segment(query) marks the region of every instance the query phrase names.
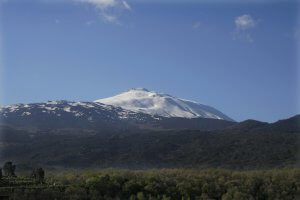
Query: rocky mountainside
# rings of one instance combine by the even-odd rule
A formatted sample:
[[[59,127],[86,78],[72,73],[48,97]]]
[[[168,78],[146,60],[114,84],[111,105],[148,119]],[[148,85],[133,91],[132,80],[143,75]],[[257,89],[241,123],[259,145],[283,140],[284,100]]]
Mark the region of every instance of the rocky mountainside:
[[[59,101],[51,101],[44,103],[20,104],[7,106],[0,109],[0,123],[6,125],[23,128],[32,129],[88,129],[100,131],[108,131],[148,129],[188,129],[209,130],[213,130],[226,127],[235,123],[231,121],[229,121],[205,118],[181,118],[173,117],[171,118],[154,115],[150,115],[142,112],[137,112],[124,109],[120,107],[93,102],[81,102]]]

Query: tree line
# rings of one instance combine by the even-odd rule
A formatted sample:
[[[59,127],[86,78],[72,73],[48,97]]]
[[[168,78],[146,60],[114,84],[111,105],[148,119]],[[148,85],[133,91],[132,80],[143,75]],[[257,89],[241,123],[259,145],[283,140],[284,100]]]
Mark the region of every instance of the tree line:
[[[0,168],[0,180],[2,180],[5,178],[7,179],[15,177],[17,177],[15,172],[16,170],[16,165],[12,164],[14,163],[10,161],[7,162],[6,161],[2,168]],[[44,183],[45,176],[45,172],[43,168],[34,168],[31,173],[29,177],[27,178],[32,178],[32,179],[37,181],[39,183]],[[2,182],[2,187],[3,185],[3,181]],[[5,187],[5,182],[4,185]]]
[[[43,183],[34,187],[15,188],[10,196],[14,199],[20,199],[24,200],[36,199],[51,200],[55,199],[60,200],[116,200],[120,199],[141,200],[223,200],[287,200],[300,199],[300,169],[282,169],[251,171],[236,171],[220,169],[164,169],[135,171],[111,169],[101,170],[86,170],[82,171],[74,170],[59,172],[49,172]]]

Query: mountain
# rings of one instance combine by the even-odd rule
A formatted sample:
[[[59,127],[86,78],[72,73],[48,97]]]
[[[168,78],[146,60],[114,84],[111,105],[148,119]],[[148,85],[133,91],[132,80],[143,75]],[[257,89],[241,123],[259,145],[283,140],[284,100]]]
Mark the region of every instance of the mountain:
[[[189,119],[187,118],[178,118],[174,117],[170,118],[150,115],[142,112],[136,112],[124,109],[120,107],[94,102],[82,102],[60,101],[51,101],[44,103],[19,104],[2,107],[0,110],[0,123],[14,127],[25,128],[33,130],[38,129],[85,129],[109,132],[124,130],[155,129],[186,129],[209,130],[213,130],[227,127],[233,125],[235,122],[223,120],[198,118]]]
[[[300,115],[273,123],[268,123],[250,120],[238,123],[230,120],[211,107],[173,97],[169,95],[159,94],[142,89],[133,89],[119,95],[121,96],[117,102],[124,102],[124,94],[128,97],[124,104],[130,106],[128,108],[96,102],[51,101],[43,103],[19,104],[7,106],[0,108],[0,163],[11,160],[24,167],[38,165],[49,168],[64,167],[115,167],[136,168],[169,167],[217,167],[245,169],[299,166]],[[142,111],[135,109],[143,107]]]
[[[194,118],[205,118],[218,119],[230,121],[234,121],[233,120],[221,112],[212,107],[192,101],[179,98],[166,94],[159,93],[142,88],[135,88],[122,93],[112,97],[96,100],[95,102],[121,107],[127,110],[130,110],[136,112],[140,112],[152,115],[156,115],[166,117],[171,117]]]
[[[42,130],[30,130],[6,126],[1,126],[0,137],[1,142],[0,149],[1,154],[0,162],[11,160],[15,162],[20,166],[26,167],[38,165],[49,168],[66,167],[79,168],[86,167],[90,168],[99,167],[104,167],[133,168],[137,169],[159,167],[216,167],[240,169],[265,169],[277,167],[299,167],[300,115],[288,119],[279,121],[275,123],[264,123],[252,120],[234,124],[227,128],[211,131],[189,130],[120,130],[116,132],[99,133],[99,131],[93,130],[74,129]]]
[[[106,129],[128,128],[134,126],[134,124],[138,124],[153,123],[159,119],[142,113],[138,113],[120,108],[99,103],[87,102],[54,101],[50,101],[45,103],[19,104],[2,107],[0,111],[1,122],[5,124],[17,127],[22,127],[42,129],[74,128],[91,129]]]

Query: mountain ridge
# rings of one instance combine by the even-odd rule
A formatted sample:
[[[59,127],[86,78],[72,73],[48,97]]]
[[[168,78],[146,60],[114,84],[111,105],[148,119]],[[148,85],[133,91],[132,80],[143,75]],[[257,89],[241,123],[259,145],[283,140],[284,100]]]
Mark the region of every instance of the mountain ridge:
[[[235,122],[214,119],[196,118],[192,119],[175,117],[169,118],[151,115],[144,113],[127,110],[120,107],[113,106],[100,103],[90,102],[55,101],[49,101],[45,103],[18,104],[2,107],[0,110],[0,123],[17,127],[45,129],[56,129],[69,128],[90,129],[99,131],[133,129],[188,129],[211,130],[222,128],[232,125]]]
[[[160,93],[143,88],[133,88],[112,97],[110,97],[93,101],[96,102],[121,107],[125,109],[137,112],[141,112],[152,115],[156,115],[166,117],[172,117],[195,118],[207,118],[220,119],[230,121],[235,121],[216,109],[210,106],[206,105],[193,101],[175,97],[171,95],[163,93]]]

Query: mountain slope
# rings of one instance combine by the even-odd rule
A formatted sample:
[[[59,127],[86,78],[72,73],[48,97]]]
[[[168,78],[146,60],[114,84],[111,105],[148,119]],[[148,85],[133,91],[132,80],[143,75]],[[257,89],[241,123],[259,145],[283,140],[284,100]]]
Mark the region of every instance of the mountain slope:
[[[171,117],[194,118],[204,118],[221,119],[229,121],[233,120],[227,116],[214,108],[206,105],[201,104],[196,102],[178,98],[172,96],[167,94],[163,94],[152,91],[142,88],[137,88],[135,89],[131,89],[118,95],[111,97],[103,99],[96,100],[95,102],[97,102],[109,105],[118,106],[131,111],[146,113],[152,115],[156,115],[166,117]]]
[[[134,127],[134,124],[141,123],[153,123],[157,118],[155,119],[151,116],[142,113],[138,113],[127,110],[121,108],[98,103],[88,102],[53,101],[48,101],[50,102],[44,103],[20,104],[2,107],[0,111],[0,118],[2,123],[18,127],[22,127],[42,129],[72,128],[93,129],[100,129],[104,130],[109,129],[114,129]]]
[[[218,130],[214,131],[182,130],[154,131],[123,131],[107,134],[98,134],[96,130],[94,132],[83,130],[54,130],[30,132],[27,130],[17,129],[5,126],[0,133],[1,144],[0,149],[1,154],[0,163],[11,159],[18,164],[31,165],[31,164],[40,165],[48,167],[110,167],[141,168],[164,167],[220,167],[240,169],[268,168],[277,167],[290,167],[299,166],[299,143],[300,132],[298,124],[300,116],[295,117],[272,124],[256,123],[243,122],[237,124],[231,129]]]
[[[235,124],[232,122],[223,120],[196,118],[192,119],[182,118],[170,118],[155,116],[140,112],[135,112],[118,107],[100,103],[88,102],[53,101],[43,103],[19,104],[7,106],[0,109],[0,123],[16,127],[31,129],[87,129],[101,131],[135,130],[146,129],[186,129],[209,130],[213,130],[227,127]]]

